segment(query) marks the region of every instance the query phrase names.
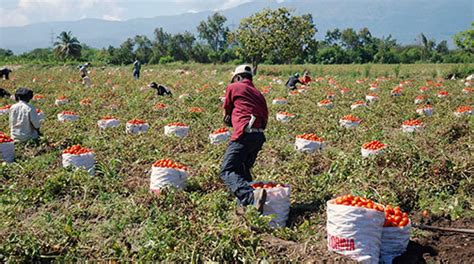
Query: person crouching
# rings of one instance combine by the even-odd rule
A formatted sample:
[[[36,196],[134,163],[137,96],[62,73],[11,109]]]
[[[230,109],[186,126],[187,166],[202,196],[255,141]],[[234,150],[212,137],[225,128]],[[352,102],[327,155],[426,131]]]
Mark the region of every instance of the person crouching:
[[[268,116],[268,110],[265,98],[255,87],[252,81],[253,77],[251,67],[247,65],[241,65],[234,71],[231,83],[227,86],[225,100],[223,107],[225,112],[224,122],[228,125],[233,127],[234,131],[231,137],[231,140],[226,150],[221,168],[220,177],[229,189],[237,198],[242,206],[254,205],[258,211],[262,212],[266,197],[266,191],[263,189],[254,189],[249,185],[252,180],[251,169],[254,165],[258,154],[266,140],[264,133],[267,124]]]
[[[33,91],[25,88],[19,88],[15,93],[15,100],[18,102],[10,108],[10,123],[11,135],[15,142],[25,142],[33,139],[34,140],[39,138],[40,132],[40,120],[36,111],[35,107],[29,104],[29,102],[33,97]]]
[[[170,89],[162,85],[159,85],[155,82],[153,82],[149,84],[149,87],[153,89],[157,90],[157,94],[158,96],[162,96],[167,95],[172,96],[172,93]]]

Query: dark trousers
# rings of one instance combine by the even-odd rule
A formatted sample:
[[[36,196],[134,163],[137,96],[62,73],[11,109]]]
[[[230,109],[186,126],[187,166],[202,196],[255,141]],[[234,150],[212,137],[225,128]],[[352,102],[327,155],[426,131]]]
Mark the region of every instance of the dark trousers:
[[[225,154],[223,164],[222,162],[220,177],[229,189],[238,199],[243,206],[249,205],[254,203],[253,189],[249,184],[252,180],[251,169],[253,166],[259,152],[262,148],[263,144],[266,140],[264,133],[245,133],[241,138],[236,141],[231,141],[229,144]]]
[[[140,71],[134,70],[133,72],[133,76],[135,79],[139,79],[140,75]]]

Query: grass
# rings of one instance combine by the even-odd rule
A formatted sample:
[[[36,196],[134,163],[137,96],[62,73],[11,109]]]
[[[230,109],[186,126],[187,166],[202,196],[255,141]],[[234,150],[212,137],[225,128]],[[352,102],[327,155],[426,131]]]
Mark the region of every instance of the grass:
[[[54,67],[26,66],[15,71],[14,80],[1,82],[1,86],[12,92],[23,85],[46,96],[46,101],[32,103],[45,112],[47,118],[42,127],[44,136],[39,144],[16,144],[16,163],[0,165],[0,262],[37,261],[82,261],[88,259],[108,260],[175,261],[197,262],[208,261],[304,260],[308,253],[290,253],[268,246],[267,235],[318,249],[319,258],[325,256],[325,201],[337,195],[348,193],[367,196],[383,203],[397,204],[414,215],[426,209],[437,215],[454,219],[472,217],[473,127],[473,117],[457,118],[451,113],[460,105],[473,105],[472,95],[462,94],[463,82],[446,80],[442,86],[451,94],[445,100],[435,97],[438,87],[426,92],[435,109],[432,117],[420,117],[427,127],[422,133],[406,134],[399,129],[403,121],[417,117],[413,101],[420,87],[433,78],[435,72],[441,77],[459,65],[360,65],[330,66],[310,65],[262,66],[255,82],[258,89],[267,86],[275,78],[285,80],[291,73],[308,69],[316,76],[331,76],[342,86],[352,90],[348,95],[342,95],[325,81],[313,84],[306,94],[290,97],[282,85],[275,84],[266,98],[271,112],[267,133],[267,140],[254,168],[254,175],[259,180],[270,180],[290,184],[292,188],[292,212],[288,227],[274,230],[267,228],[269,217],[259,217],[251,209],[243,218],[235,215],[235,202],[219,178],[219,168],[226,145],[209,145],[208,134],[223,125],[219,99],[224,90],[233,66],[189,65],[172,64],[167,66],[146,67],[139,82],[132,80],[130,68],[93,68],[91,75],[95,87],[87,89],[77,82],[79,75],[74,67]],[[148,192],[150,170],[153,162],[162,158],[171,158],[191,168],[188,191],[170,190],[159,198]],[[96,150],[97,174],[93,178],[85,172],[62,169],[60,152],[75,143]],[[326,139],[327,147],[323,153],[307,155],[295,152],[293,146],[295,134],[314,133]],[[349,110],[352,102],[364,99],[368,86],[378,76],[392,77],[389,81],[380,83],[380,101],[365,109]],[[389,145],[385,155],[362,159],[359,146],[375,138]],[[163,133],[163,127],[170,122],[184,122],[190,126],[190,135],[183,139],[167,138]],[[137,136],[125,134],[125,122],[134,118],[144,119],[152,126],[147,134]],[[174,98],[159,98],[149,89],[140,89],[153,80],[173,88]],[[105,115],[113,115],[121,120],[121,128],[99,131],[96,120]],[[352,113],[364,121],[356,130],[345,130],[338,125],[339,117]],[[56,114],[65,110],[76,111],[81,119],[74,123],[58,123]],[[332,111],[316,105],[330,91],[337,93]],[[278,123],[274,117],[279,110],[297,114],[297,118],[287,124]],[[413,81],[398,98],[390,97],[390,90],[407,78]],[[61,95],[67,96],[71,102],[64,106],[54,106],[54,99]],[[287,97],[291,103],[281,106],[271,105],[271,98]],[[7,116],[0,116],[0,131],[9,132]],[[151,109],[158,101],[167,104],[169,109],[159,112]],[[80,106],[78,101],[90,97],[94,103],[88,107]],[[205,113],[197,114],[188,112],[189,107],[202,107]],[[179,100],[178,95],[189,92],[191,99]],[[370,78],[363,84],[356,84],[355,79]],[[13,102],[1,98],[2,106]]]

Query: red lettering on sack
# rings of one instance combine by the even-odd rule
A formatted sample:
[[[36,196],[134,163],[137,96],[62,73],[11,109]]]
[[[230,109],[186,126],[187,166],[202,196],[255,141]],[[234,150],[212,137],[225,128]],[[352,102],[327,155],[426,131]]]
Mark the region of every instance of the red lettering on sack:
[[[328,236],[328,244],[330,248],[337,250],[344,250],[351,251],[355,250],[355,244],[354,239],[348,238],[344,238],[330,235],[329,233]]]

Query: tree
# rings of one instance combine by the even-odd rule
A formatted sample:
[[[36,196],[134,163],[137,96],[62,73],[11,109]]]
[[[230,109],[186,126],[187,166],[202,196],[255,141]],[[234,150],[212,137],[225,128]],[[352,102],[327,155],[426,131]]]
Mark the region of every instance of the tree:
[[[472,53],[474,53],[474,22],[471,23],[471,28],[461,32],[457,33],[454,37],[454,41],[456,45],[456,46],[465,51]]]
[[[421,45],[422,51],[422,55],[421,60],[424,61],[431,57],[431,55],[432,51],[436,44],[435,44],[434,40],[428,40],[426,36],[422,33],[419,36],[419,41]]]
[[[194,35],[188,32],[184,32],[186,33],[173,35],[170,39],[168,46],[168,55],[172,56],[173,57],[175,61],[181,61],[185,62],[189,60],[190,60],[193,46],[195,39]]]
[[[212,16],[208,17],[207,21],[201,21],[197,29],[200,38],[207,41],[207,42],[211,47],[214,52],[223,51],[226,47],[227,43],[227,39],[229,32],[229,28],[224,25],[227,20],[226,17],[216,12]]]
[[[286,8],[280,8],[275,10],[265,9],[247,18],[242,19],[236,32],[233,33],[232,39],[236,40],[238,44],[238,51],[241,56],[251,61],[253,68],[254,74],[256,74],[258,65],[272,54],[278,54],[280,58],[286,62],[290,62],[292,58],[296,57],[300,54],[307,48],[310,41],[313,40],[316,30],[313,24],[311,15],[295,16]]]
[[[57,56],[63,60],[70,59],[78,59],[81,57],[81,53],[82,47],[80,43],[76,37],[74,37],[70,31],[68,32],[63,31],[57,36],[57,40],[59,40],[54,43],[54,51]]]
[[[0,48],[0,58],[4,58],[14,56],[14,54],[11,50],[7,49],[4,49]]]
[[[154,30],[154,34],[155,38],[152,42],[152,56],[150,60],[150,63],[159,63],[161,57],[167,56],[169,43],[170,43],[171,35],[163,30],[163,28],[157,28]]]
[[[146,37],[147,36],[136,35],[134,39],[135,46],[135,50],[134,54],[136,58],[137,59],[141,62],[144,63],[148,63],[151,58],[153,53],[151,40]]]

